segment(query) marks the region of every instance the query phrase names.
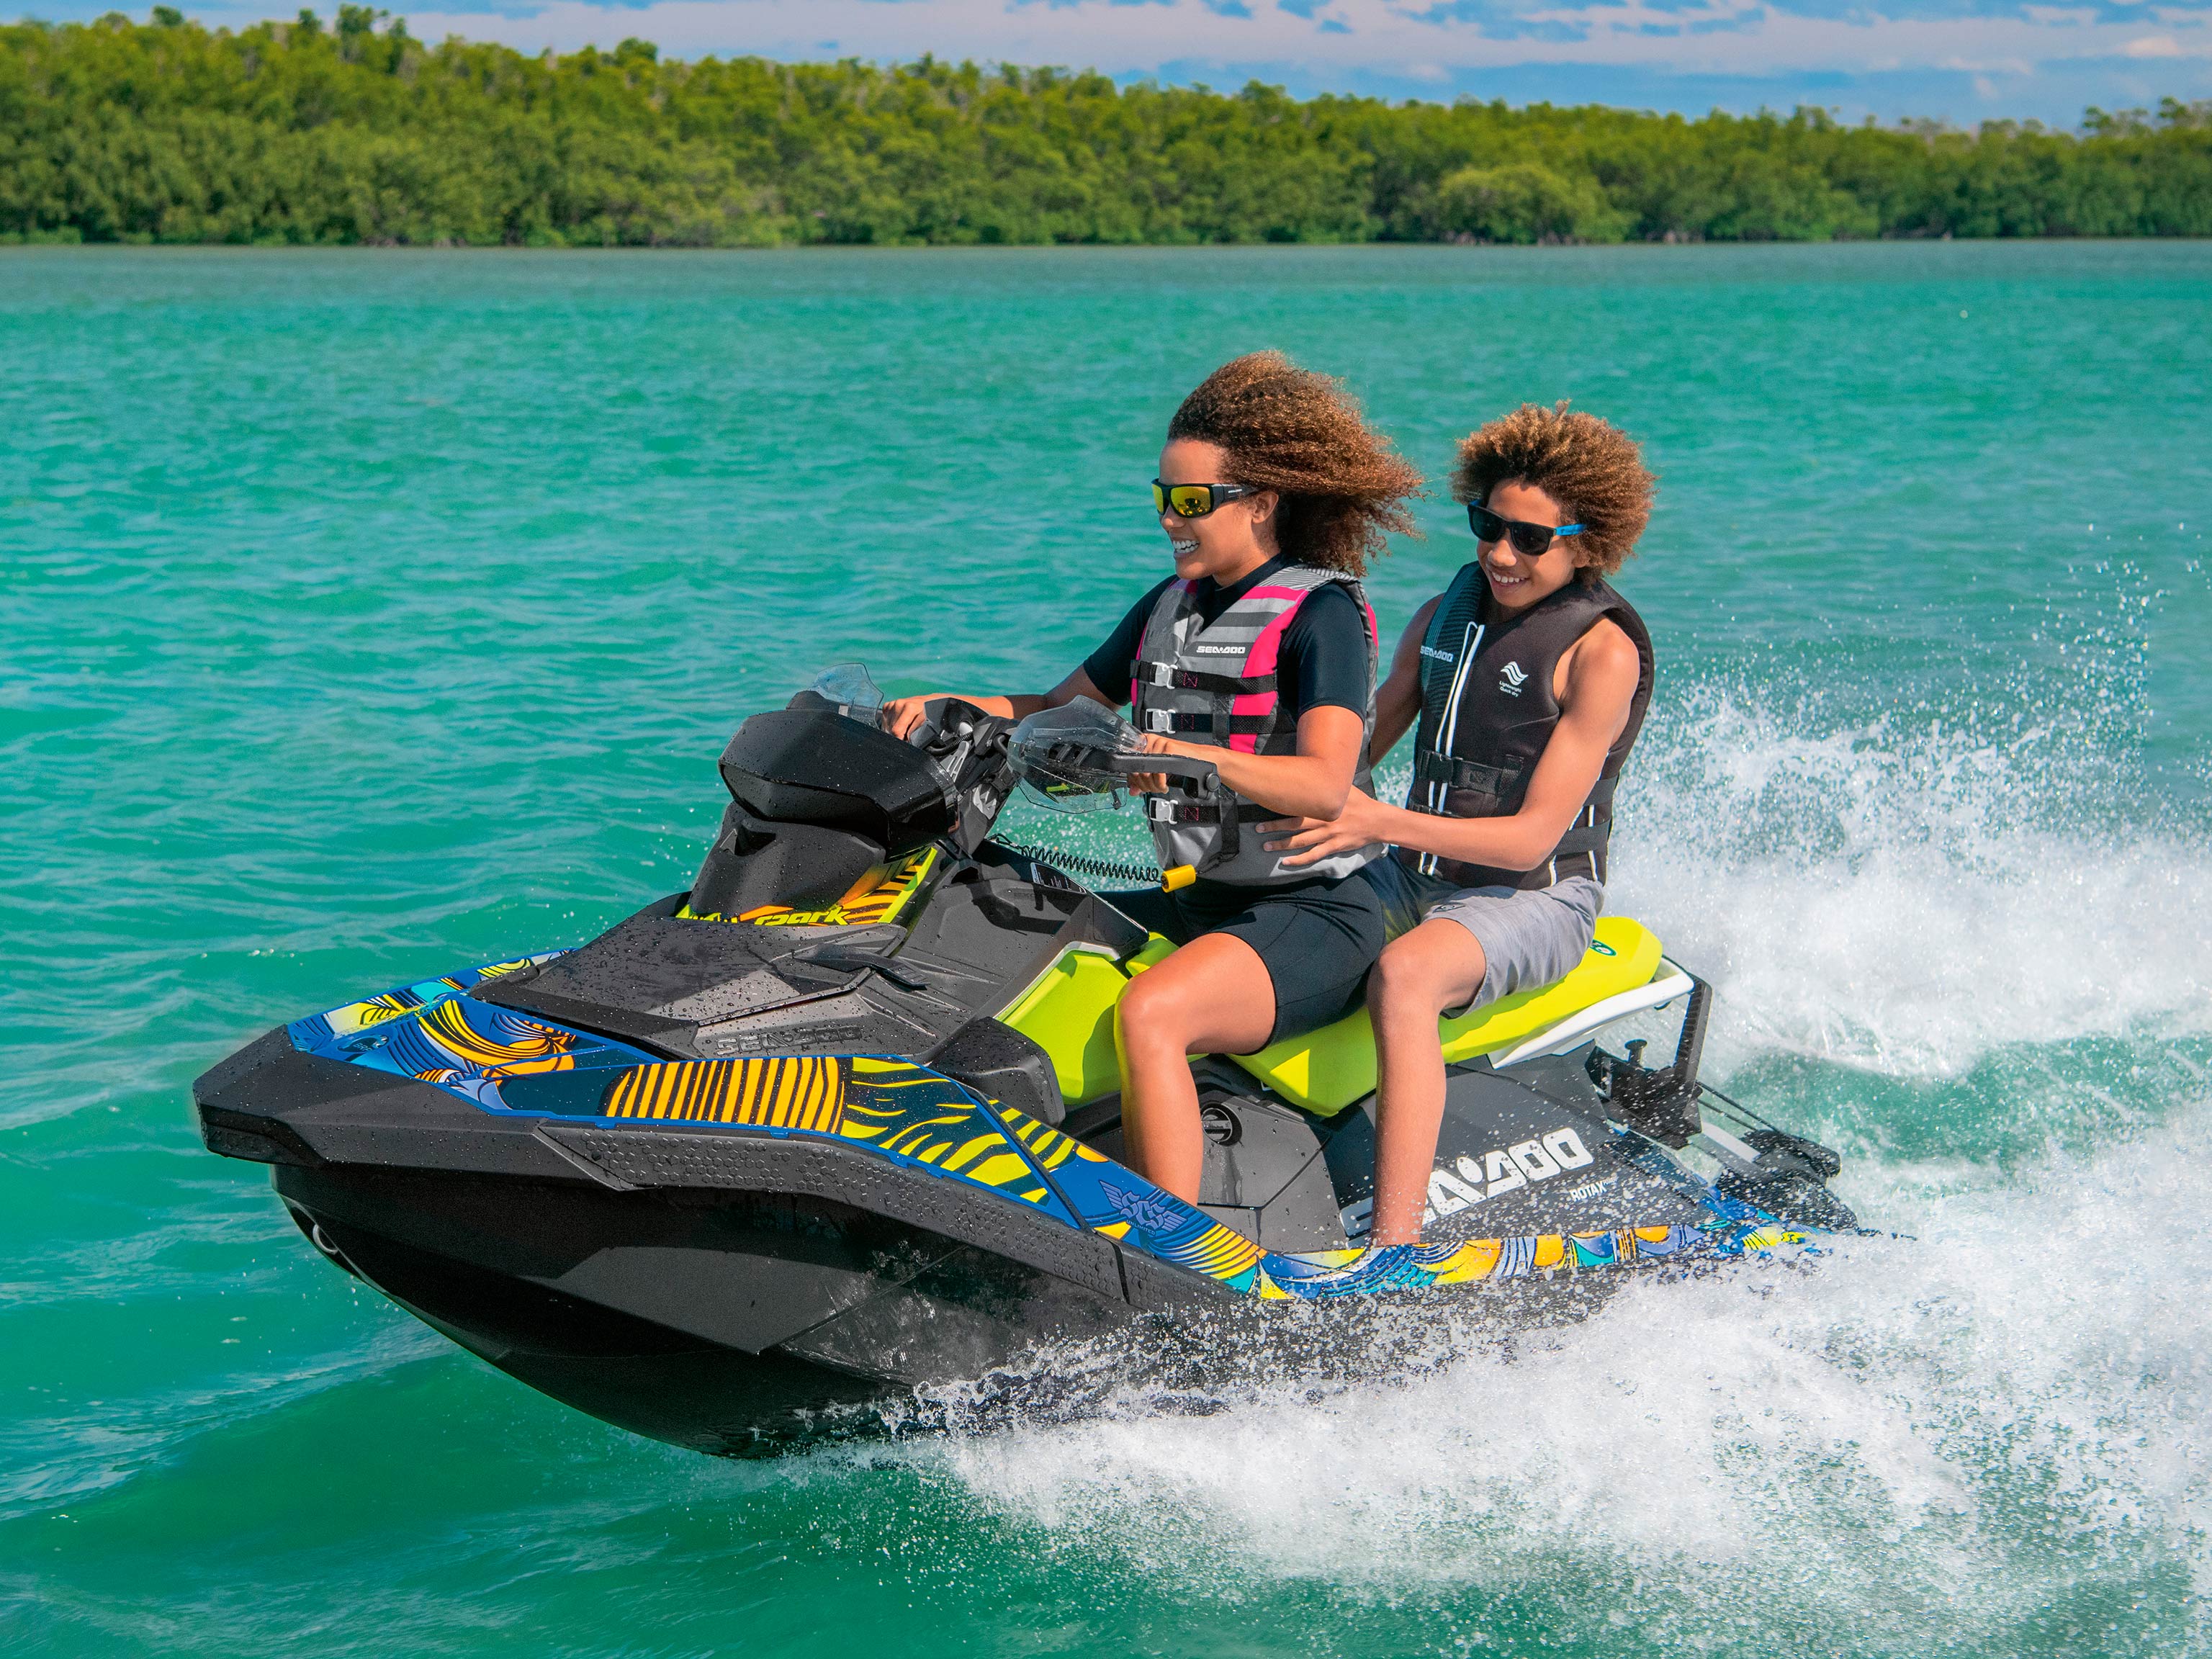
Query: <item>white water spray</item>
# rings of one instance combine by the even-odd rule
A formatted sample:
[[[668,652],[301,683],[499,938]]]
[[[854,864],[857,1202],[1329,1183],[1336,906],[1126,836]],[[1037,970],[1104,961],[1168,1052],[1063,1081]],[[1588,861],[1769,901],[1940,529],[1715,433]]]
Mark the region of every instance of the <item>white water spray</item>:
[[[1731,1650],[1741,1642],[1857,1653],[2013,1652],[2075,1643],[2045,1615],[2101,1598],[2130,1613],[2142,1651],[2187,1651],[2207,1633],[2187,1589],[2212,1574],[2212,1470],[2201,1449],[2212,1410],[2212,1239],[2196,1220],[2212,1203],[2211,1000],[2196,933],[2212,908],[2212,855],[2185,835],[2070,825],[2039,733],[2005,748],[1933,727],[1899,736],[1877,728],[1808,735],[1716,697],[1649,743],[1622,830],[1613,908],[1644,917],[1720,991],[1711,1065],[1723,1073],[1780,1055],[1814,1066],[1838,1102],[1881,1077],[1969,1093],[1992,1055],[2031,1056],[1995,1109],[2028,1121],[2063,1119],[2112,1081],[2069,1045],[2117,1047],[2147,1111],[2087,1149],[2053,1133],[2025,1157],[1859,1155],[1844,1185],[1863,1218],[1901,1236],[1850,1240],[1811,1266],[1753,1265],[1689,1283],[1641,1278],[1585,1324],[1499,1342],[1459,1334],[1457,1358],[1410,1376],[1328,1390],[1292,1376],[1222,1396],[1211,1415],[1160,1415],[1152,1397],[1099,1419],[966,1437],[915,1449],[990,1511],[1033,1524],[1045,1549],[1109,1550],[1193,1594],[1252,1595],[1284,1579],[1322,1579],[1353,1595],[1434,1600],[1441,1633],[1528,1583],[1581,1584],[1620,1631],[1622,1650]]]

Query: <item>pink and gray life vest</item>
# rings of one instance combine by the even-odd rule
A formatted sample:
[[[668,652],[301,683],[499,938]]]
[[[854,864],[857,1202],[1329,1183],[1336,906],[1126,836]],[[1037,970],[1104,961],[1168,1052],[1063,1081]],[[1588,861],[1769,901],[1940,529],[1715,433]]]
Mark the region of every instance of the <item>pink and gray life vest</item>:
[[[1344,573],[1308,566],[1288,566],[1234,599],[1209,626],[1205,623],[1189,580],[1171,581],[1156,603],[1141,636],[1129,694],[1139,730],[1260,755],[1291,754],[1297,750],[1296,722],[1278,696],[1277,666],[1282,640],[1298,608],[1310,594],[1332,583],[1345,586],[1358,604],[1365,625],[1367,645],[1366,709],[1354,787],[1372,793],[1365,752],[1372,732],[1378,646],[1376,619],[1358,580]],[[1347,876],[1382,854],[1378,844],[1307,865],[1285,867],[1282,854],[1267,851],[1255,825],[1285,814],[1240,799],[1231,807],[1152,794],[1144,798],[1163,868],[1191,864],[1207,879],[1244,884],[1273,884],[1324,876]]]
[[[1644,723],[1653,685],[1655,658],[1647,628],[1629,603],[1603,581],[1573,582],[1516,616],[1503,616],[1490,600],[1479,560],[1462,568],[1437,604],[1420,648],[1421,706],[1408,810],[1458,817],[1509,817],[1521,809],[1528,781],[1563,713],[1553,692],[1561,656],[1601,619],[1610,619],[1626,632],[1639,653],[1640,674],[1626,724],[1608,751],[1599,778],[1562,840],[1546,860],[1528,872],[1470,865],[1398,848],[1393,856],[1407,867],[1464,885],[1543,888],[1574,874],[1606,881],[1612,805],[1619,776]]]

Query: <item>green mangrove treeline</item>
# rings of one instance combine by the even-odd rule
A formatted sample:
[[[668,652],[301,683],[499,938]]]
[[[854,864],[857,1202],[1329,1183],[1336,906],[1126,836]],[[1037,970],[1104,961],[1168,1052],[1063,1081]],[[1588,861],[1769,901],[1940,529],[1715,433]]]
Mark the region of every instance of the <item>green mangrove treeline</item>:
[[[1116,83],[1100,75],[922,62],[900,67],[736,61],[661,62],[649,43],[538,58],[456,39],[428,46],[368,7],[342,4],[336,18],[209,32],[163,5],[144,26],[116,13],[90,25],[0,26],[0,237],[9,240],[714,246],[787,243],[1171,242],[1471,239],[1482,241],[1828,239],[1843,236],[2212,235],[2212,105],[2166,103],[2158,116],[2091,112],[2081,137],[2000,123],[1974,131],[1840,125],[1820,112],[1690,119],[1604,108],[1412,104],[1326,96],[1302,101],[1257,83],[1235,94]]]

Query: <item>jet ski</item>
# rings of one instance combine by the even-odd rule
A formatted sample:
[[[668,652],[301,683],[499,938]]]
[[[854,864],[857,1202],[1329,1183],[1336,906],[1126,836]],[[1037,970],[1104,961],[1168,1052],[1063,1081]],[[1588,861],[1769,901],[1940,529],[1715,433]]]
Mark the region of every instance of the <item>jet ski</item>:
[[[1123,1164],[1114,1009],[1123,988],[1172,950],[1078,878],[1186,879],[998,838],[1000,812],[1018,796],[1066,810],[1125,805],[1134,775],[1164,772],[1174,796],[1221,799],[1210,763],[1149,755],[1120,718],[1087,702],[1013,722],[945,698],[907,741],[885,732],[866,671],[846,667],[739,727],[719,762],[730,799],[695,880],[580,945],[459,969],[279,1025],[200,1076],[192,1094],[209,1150],[264,1165],[299,1229],[326,1258],[474,1354],[556,1399],[628,1430],[711,1453],[748,1455],[895,1414],[922,1391],[1146,1326],[1231,1329],[1263,1343],[1279,1320],[1431,1305],[1507,1321],[1533,1304],[1583,1305],[1626,1279],[1809,1249],[1856,1223],[1827,1188],[1839,1160],[1698,1081],[1711,991],[1636,920],[1603,916],[1585,959],[1563,980],[1442,1022],[1449,1087],[1421,1246],[1364,1249],[1373,1182],[1375,1055],[1365,1011],[1255,1053],[1195,1060],[1206,1144],[1198,1203],[1167,1194]],[[1647,1062],[1651,1022],[1673,1022],[1672,1054]]]

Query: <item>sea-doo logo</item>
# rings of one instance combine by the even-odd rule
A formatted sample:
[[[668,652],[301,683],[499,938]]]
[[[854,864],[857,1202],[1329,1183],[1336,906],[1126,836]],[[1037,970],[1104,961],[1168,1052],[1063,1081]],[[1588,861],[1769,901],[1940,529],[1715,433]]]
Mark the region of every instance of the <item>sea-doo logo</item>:
[[[1169,1199],[1126,1188],[1103,1180],[1099,1186],[1113,1208],[1139,1228],[1152,1231],[1170,1231],[1185,1219],[1184,1214]]]
[[[1455,663],[1455,654],[1425,644],[1419,647],[1419,654],[1424,657],[1448,664]]]
[[[1562,1128],[1486,1154],[1480,1159],[1462,1155],[1450,1167],[1437,1165],[1430,1178],[1422,1224],[1456,1213],[1486,1200],[1595,1163],[1594,1158],[1573,1128]],[[1340,1215],[1348,1239],[1364,1236],[1372,1226],[1372,1200],[1368,1198],[1345,1208]]]
[[[1515,660],[1507,664],[1501,675],[1498,690],[1504,694],[1518,696],[1528,675]]]
[[[1228,644],[1198,645],[1193,648],[1199,654],[1243,654],[1248,649],[1244,645]]]

